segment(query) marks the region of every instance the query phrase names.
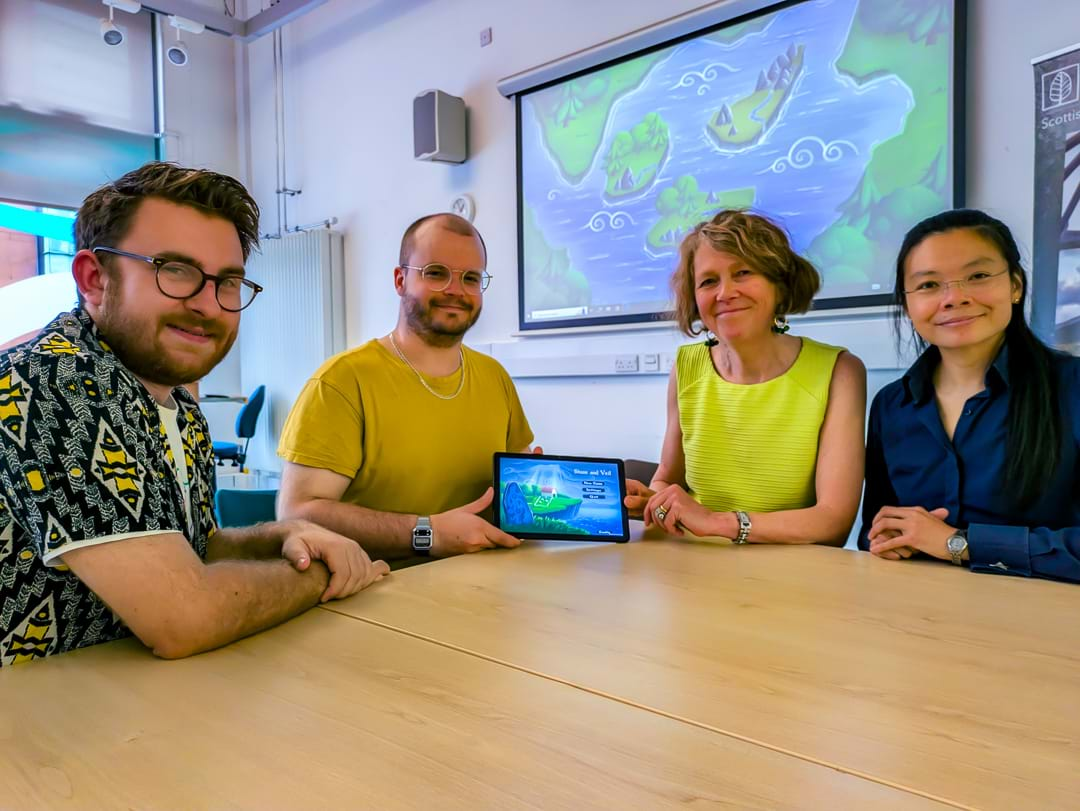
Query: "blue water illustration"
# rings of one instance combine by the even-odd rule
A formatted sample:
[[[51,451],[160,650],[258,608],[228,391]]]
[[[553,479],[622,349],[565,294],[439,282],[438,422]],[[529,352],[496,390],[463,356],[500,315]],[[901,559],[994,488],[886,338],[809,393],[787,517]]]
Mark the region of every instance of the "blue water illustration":
[[[702,37],[670,48],[638,88],[614,102],[597,155],[587,173],[576,183],[567,182],[546,147],[530,101],[522,101],[522,193],[548,243],[556,249],[567,248],[571,265],[588,278],[592,306],[621,305],[624,310],[641,310],[645,304],[662,305],[670,300],[669,280],[677,258],[676,249],[656,249],[645,237],[660,218],[655,206],[658,193],[684,174],[692,175],[703,192],[721,192],[746,187],[755,188],[754,208],[778,220],[791,234],[794,248],[801,252],[837,218],[837,209],[858,185],[875,146],[901,132],[914,102],[910,88],[892,75],[859,86],[836,70],[835,63],[844,48],[858,0],[817,0],[774,13],[767,27],[728,45]],[[705,126],[715,111],[752,93],[759,75],[779,53],[804,45],[804,64],[775,120],[757,143],[740,148],[720,148]],[[612,200],[605,197],[604,158],[616,133],[628,130],[650,113],[659,113],[669,128],[670,152],[652,184],[635,196]],[[871,280],[863,294],[883,292]],[[527,321],[533,309],[526,300]]]

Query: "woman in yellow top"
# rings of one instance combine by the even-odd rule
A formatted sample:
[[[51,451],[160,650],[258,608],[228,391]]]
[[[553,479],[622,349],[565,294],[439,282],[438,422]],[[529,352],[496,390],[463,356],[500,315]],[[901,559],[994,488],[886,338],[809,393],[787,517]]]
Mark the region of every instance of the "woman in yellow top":
[[[805,312],[820,286],[820,275],[808,261],[794,253],[784,232],[762,215],[728,210],[694,229],[683,241],[673,283],[679,326],[690,337],[706,332],[709,340],[681,347],[669,381],[667,428],[659,467],[649,486],[630,480],[627,504],[633,516],[643,510],[645,523],[675,535],[722,536],[739,542],[844,544],[855,518],[863,481],[866,374],[862,362],[845,350],[787,334],[786,315]]]

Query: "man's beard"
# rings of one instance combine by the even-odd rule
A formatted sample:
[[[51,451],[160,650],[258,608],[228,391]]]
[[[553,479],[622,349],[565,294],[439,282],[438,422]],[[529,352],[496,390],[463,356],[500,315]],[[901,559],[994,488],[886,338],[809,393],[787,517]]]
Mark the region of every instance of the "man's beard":
[[[138,378],[149,383],[173,388],[198,381],[219,364],[232,346],[237,336],[235,328],[231,334],[223,334],[223,327],[216,321],[201,319],[191,313],[152,320],[139,318],[134,311],[122,307],[118,301],[108,296],[102,303],[95,321],[99,334],[123,365]],[[185,359],[171,354],[161,343],[161,333],[167,323],[183,328],[203,330],[218,345],[213,353],[203,360]]]
[[[475,323],[482,311],[482,305],[474,303],[463,297],[452,297],[434,298],[425,306],[419,299],[406,293],[403,297],[406,320],[411,330],[430,346],[443,347],[453,346],[460,342],[461,338]],[[436,304],[451,304],[471,308],[471,312],[463,313],[464,317],[457,323],[448,325],[437,323],[434,308]]]

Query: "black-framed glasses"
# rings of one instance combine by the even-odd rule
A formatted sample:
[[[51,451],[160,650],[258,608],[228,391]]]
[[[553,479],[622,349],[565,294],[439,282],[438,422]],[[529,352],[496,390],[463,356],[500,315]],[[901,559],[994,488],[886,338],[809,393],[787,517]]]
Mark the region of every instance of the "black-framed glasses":
[[[175,300],[186,300],[199,294],[208,283],[215,285],[215,296],[220,307],[228,312],[238,312],[248,307],[264,288],[255,282],[238,275],[217,276],[211,275],[187,263],[169,259],[151,257],[109,247],[98,246],[90,249],[94,253],[102,252],[138,260],[154,266],[158,289],[164,295]]]
[[[467,292],[475,294],[485,291],[488,287],[493,277],[485,271],[470,269],[453,269],[441,263],[432,262],[420,267],[416,266],[402,265],[401,269],[416,270],[429,289],[437,293],[445,290],[450,286],[454,274],[460,274],[462,288]]]

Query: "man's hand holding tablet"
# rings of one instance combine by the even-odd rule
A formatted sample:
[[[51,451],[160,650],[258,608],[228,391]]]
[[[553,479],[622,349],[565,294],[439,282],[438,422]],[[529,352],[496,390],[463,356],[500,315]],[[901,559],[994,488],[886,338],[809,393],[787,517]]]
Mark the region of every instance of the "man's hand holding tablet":
[[[493,489],[489,487],[481,497],[461,507],[431,516],[431,524],[433,531],[431,557],[445,557],[499,547],[512,548],[520,545],[521,541],[488,522],[481,515],[492,503]]]

